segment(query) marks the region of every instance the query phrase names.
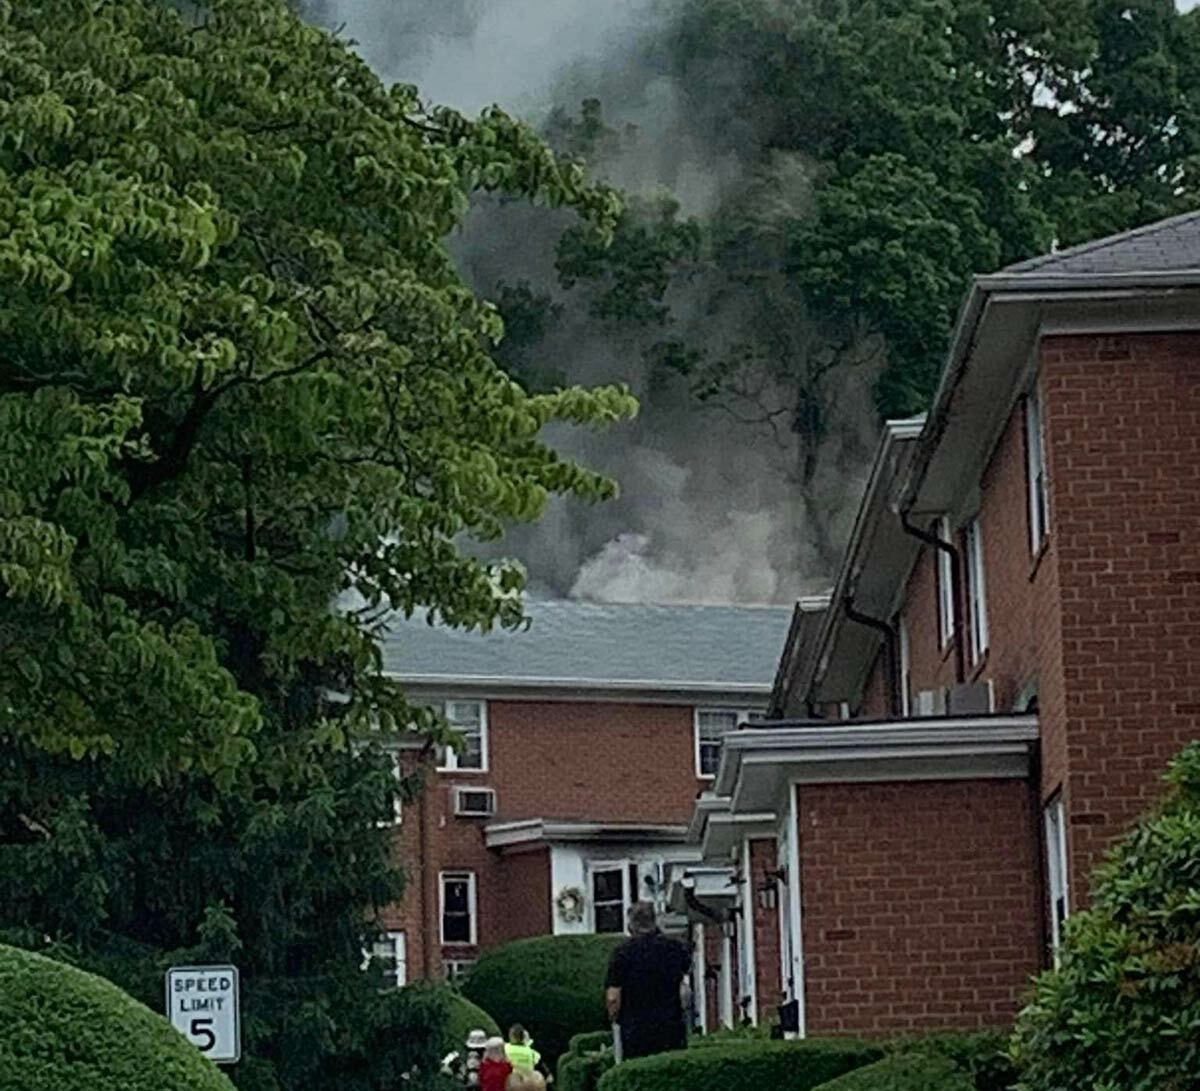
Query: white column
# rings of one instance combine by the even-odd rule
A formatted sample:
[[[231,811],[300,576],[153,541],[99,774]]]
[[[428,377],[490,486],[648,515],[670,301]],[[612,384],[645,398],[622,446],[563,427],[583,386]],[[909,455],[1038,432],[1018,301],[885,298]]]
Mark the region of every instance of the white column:
[[[754,1026],[758,1024],[757,995],[757,977],[755,933],[757,906],[757,889],[751,868],[752,860],[750,841],[747,837],[743,842],[742,871],[744,877],[743,924],[741,939],[743,954],[744,979],[741,983],[743,996],[748,997],[747,1014]]]
[[[698,1029],[702,1033],[707,1032],[707,994],[706,975],[705,930],[704,925],[698,923],[693,926],[693,937],[694,959],[692,975],[693,979],[693,993]]]
[[[806,1016],[802,916],[802,890],[800,868],[798,797],[797,787],[794,783],[789,785],[788,850],[787,866],[789,895],[789,929],[791,936],[791,972],[794,983],[794,996],[797,1001],[799,1034],[801,1038],[806,1037]]]
[[[726,923],[721,926],[721,961],[719,969],[719,988],[718,1001],[719,1021],[724,1028],[732,1028],[734,1024],[733,973],[733,942],[729,934],[730,925]]]

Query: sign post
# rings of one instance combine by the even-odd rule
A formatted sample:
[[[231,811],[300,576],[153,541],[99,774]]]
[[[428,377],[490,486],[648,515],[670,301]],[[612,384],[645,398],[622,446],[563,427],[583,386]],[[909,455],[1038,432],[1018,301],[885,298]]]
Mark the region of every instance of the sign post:
[[[238,970],[233,965],[192,967],[172,967],[166,973],[166,1001],[168,1017],[173,1026],[178,1030],[209,1059],[217,1064],[233,1064],[240,1060],[241,1050]]]

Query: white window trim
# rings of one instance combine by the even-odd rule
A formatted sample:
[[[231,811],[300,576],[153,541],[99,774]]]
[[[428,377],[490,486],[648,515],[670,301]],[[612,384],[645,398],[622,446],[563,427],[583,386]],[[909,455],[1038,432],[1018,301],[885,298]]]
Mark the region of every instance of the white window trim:
[[[452,870],[439,872],[439,940],[443,947],[476,947],[478,943],[478,919],[477,878],[474,871],[464,870]],[[453,941],[447,940],[445,935],[446,889],[447,881],[464,881],[468,882],[468,899],[470,938],[466,941],[457,940]]]
[[[911,653],[909,632],[906,620],[902,616],[897,625],[899,660],[899,679],[900,714],[902,718],[908,718],[911,713]]]
[[[596,935],[595,903],[594,896],[594,877],[597,872],[603,872],[620,870],[622,881],[622,922],[626,920],[637,891],[630,890],[630,870],[635,861],[627,858],[623,860],[614,860],[610,859],[589,861],[586,866],[587,893],[586,897],[587,913],[587,931]]]
[[[399,931],[390,931],[383,933],[379,942],[390,942],[392,946],[392,958],[394,968],[389,975],[394,980],[396,988],[403,988],[408,984],[407,965],[407,938],[405,930]]]
[[[1044,426],[1040,391],[1036,381],[1026,395],[1025,408],[1027,469],[1027,496],[1031,552],[1036,555],[1044,544],[1049,530],[1049,494],[1045,453]]]
[[[477,960],[473,958],[450,958],[443,960],[443,975],[448,984],[456,984],[460,978],[466,976],[476,964]]]
[[[448,745],[444,750],[444,762],[438,765],[437,772],[451,772],[464,775],[476,775],[488,773],[490,765],[489,754],[488,705],[487,700],[481,700],[470,698],[448,698],[439,702],[442,715],[450,722],[446,714],[446,706],[451,703],[466,703],[478,705],[480,712],[480,736],[481,764],[479,768],[459,767],[459,753]]]
[[[951,555],[945,549],[937,549],[937,579],[939,634],[939,643],[942,650],[949,646],[956,634],[954,603],[953,568]],[[952,532],[949,517],[941,517],[938,522],[936,532],[941,540],[952,545]]]
[[[1066,814],[1061,793],[1054,796],[1044,809],[1043,817],[1047,857],[1047,873],[1051,942],[1056,964],[1062,940],[1061,928],[1055,909],[1056,903],[1061,896],[1063,907],[1063,924],[1070,915],[1070,884],[1068,854],[1066,838]]]
[[[735,730],[739,729],[751,720],[752,715],[759,714],[759,710],[741,708],[719,707],[696,707],[693,712],[694,769],[697,779],[711,781],[715,779],[715,773],[706,773],[702,771],[701,754],[701,737],[700,722],[702,714],[714,714],[731,715],[735,717]]]
[[[968,623],[971,664],[978,664],[989,650],[989,634],[983,535],[980,521],[977,515],[967,524],[964,534],[967,558],[969,593],[969,612]]]

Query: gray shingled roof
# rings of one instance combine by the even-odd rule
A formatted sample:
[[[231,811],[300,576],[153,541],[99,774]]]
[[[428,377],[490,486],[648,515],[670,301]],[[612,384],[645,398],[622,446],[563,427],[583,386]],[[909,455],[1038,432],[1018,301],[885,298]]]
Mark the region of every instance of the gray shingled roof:
[[[1029,273],[1075,275],[1181,271],[1200,268],[1200,210],[1161,220],[1136,229],[1028,260],[1007,267],[1003,272],[1011,274]]]
[[[385,671],[400,679],[462,681],[494,679],[512,683],[581,683],[601,687],[606,682],[664,688],[761,686],[765,695],[770,689],[789,626],[791,607],[596,604],[558,600],[527,602],[530,628],[515,632],[470,633],[428,624],[420,617],[392,620],[382,646]]]

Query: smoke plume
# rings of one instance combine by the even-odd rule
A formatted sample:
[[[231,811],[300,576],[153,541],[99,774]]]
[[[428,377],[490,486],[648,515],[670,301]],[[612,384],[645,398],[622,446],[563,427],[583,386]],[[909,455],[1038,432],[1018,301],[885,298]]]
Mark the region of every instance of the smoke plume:
[[[795,442],[761,422],[747,423],[744,407],[700,407],[683,380],[650,373],[642,360],[645,339],[592,317],[587,288],[561,289],[554,268],[555,245],[568,218],[512,203],[481,201],[452,244],[465,276],[484,295],[525,280],[562,308],[539,351],[546,367],[569,383],[626,382],[643,403],[639,419],[601,434],[561,429],[546,437],[559,449],[617,478],[622,490],[618,501],[594,507],[558,499],[540,524],[513,529],[502,548],[529,568],[532,593],[613,601],[688,602],[783,602],[827,583],[834,544],[843,541],[856,503],[874,430],[869,367],[834,376],[831,400],[839,407],[812,472],[798,485]],[[313,0],[309,14],[327,26],[339,27],[384,80],[417,84],[423,99],[473,113],[493,102],[539,126],[556,106],[575,113],[584,99],[600,99],[607,119],[636,133],[594,165],[606,179],[636,195],[671,191],[684,215],[709,216],[734,194],[755,191],[762,223],[798,209],[808,198],[804,166],[793,159],[764,166],[755,155],[751,126],[715,124],[716,104],[742,77],[729,66],[682,86],[664,56],[662,43],[680,0]],[[714,348],[752,338],[767,309],[783,323],[805,321],[751,287],[716,293],[702,272],[671,287],[669,301],[680,332]]]

